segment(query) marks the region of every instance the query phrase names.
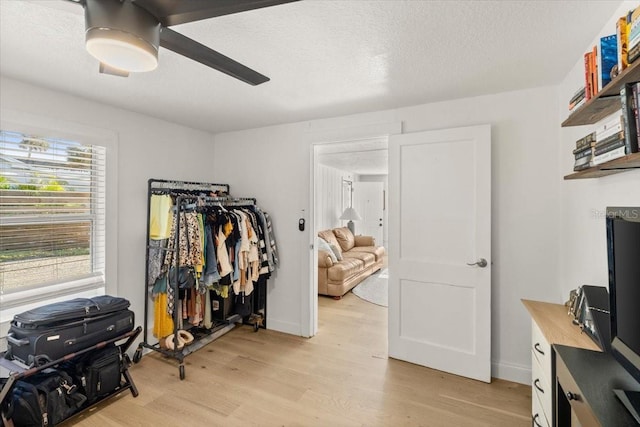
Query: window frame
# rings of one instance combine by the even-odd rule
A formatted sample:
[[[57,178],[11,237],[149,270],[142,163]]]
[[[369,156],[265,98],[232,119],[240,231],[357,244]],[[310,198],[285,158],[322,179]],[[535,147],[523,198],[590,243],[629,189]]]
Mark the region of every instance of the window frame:
[[[0,322],[10,321],[15,312],[20,312],[21,308],[43,301],[51,301],[60,297],[69,298],[88,292],[109,293],[117,295],[117,177],[118,139],[117,133],[106,129],[96,128],[62,120],[12,110],[2,109],[0,113],[0,129],[21,132],[21,133],[42,135],[49,137],[78,141],[84,144],[98,145],[106,148],[105,187],[105,251],[104,255],[105,269],[104,276],[96,276],[13,292],[0,296],[0,305],[3,309],[0,314]]]

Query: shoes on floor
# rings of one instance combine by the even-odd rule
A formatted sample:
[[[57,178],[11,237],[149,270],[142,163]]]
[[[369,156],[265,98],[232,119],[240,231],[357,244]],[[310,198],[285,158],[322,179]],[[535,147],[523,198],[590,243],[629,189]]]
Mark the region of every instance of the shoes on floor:
[[[171,334],[159,340],[160,347],[165,349],[174,350],[177,340],[177,350],[182,349],[186,345],[191,344],[194,340],[194,336],[189,332],[185,330],[178,330],[176,339],[174,341],[174,334]]]

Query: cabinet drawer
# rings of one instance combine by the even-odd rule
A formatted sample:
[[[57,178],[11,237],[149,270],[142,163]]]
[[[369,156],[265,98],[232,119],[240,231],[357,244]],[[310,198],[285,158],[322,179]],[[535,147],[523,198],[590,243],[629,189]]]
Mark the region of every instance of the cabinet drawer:
[[[532,427],[548,427],[550,426],[544,413],[541,404],[538,399],[535,393],[533,393],[532,398]]]
[[[599,427],[600,424],[591,409],[589,403],[585,401],[582,392],[578,387],[563,361],[560,357],[556,357],[556,371],[557,379],[566,396],[564,397],[558,396],[558,399],[563,398],[569,399],[568,400],[572,410],[572,420],[576,415],[580,422],[582,427]]]
[[[532,321],[532,349],[535,358],[539,363],[545,377],[550,384],[551,382],[551,347],[544,336],[536,323]]]
[[[553,404],[552,391],[549,379],[544,373],[539,363],[534,354],[532,357],[532,394],[537,396],[539,402],[543,413],[547,420],[552,420],[552,408]],[[531,400],[535,403],[535,398]]]

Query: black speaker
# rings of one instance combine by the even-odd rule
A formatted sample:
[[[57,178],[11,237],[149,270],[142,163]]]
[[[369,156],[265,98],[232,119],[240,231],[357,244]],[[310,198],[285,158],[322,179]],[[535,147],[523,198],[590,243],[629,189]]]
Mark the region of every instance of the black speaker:
[[[609,352],[611,344],[610,331],[610,322],[609,299],[608,291],[605,287],[586,285],[582,285],[582,297],[578,313],[578,321],[581,328],[603,351]]]

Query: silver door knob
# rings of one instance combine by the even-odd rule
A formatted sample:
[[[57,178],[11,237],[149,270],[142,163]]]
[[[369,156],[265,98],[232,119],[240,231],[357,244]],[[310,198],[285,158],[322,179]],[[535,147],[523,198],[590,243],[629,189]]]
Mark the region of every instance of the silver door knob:
[[[488,264],[485,258],[480,258],[480,260],[474,263],[467,263],[468,266],[475,266],[477,265],[478,267],[485,268]]]

